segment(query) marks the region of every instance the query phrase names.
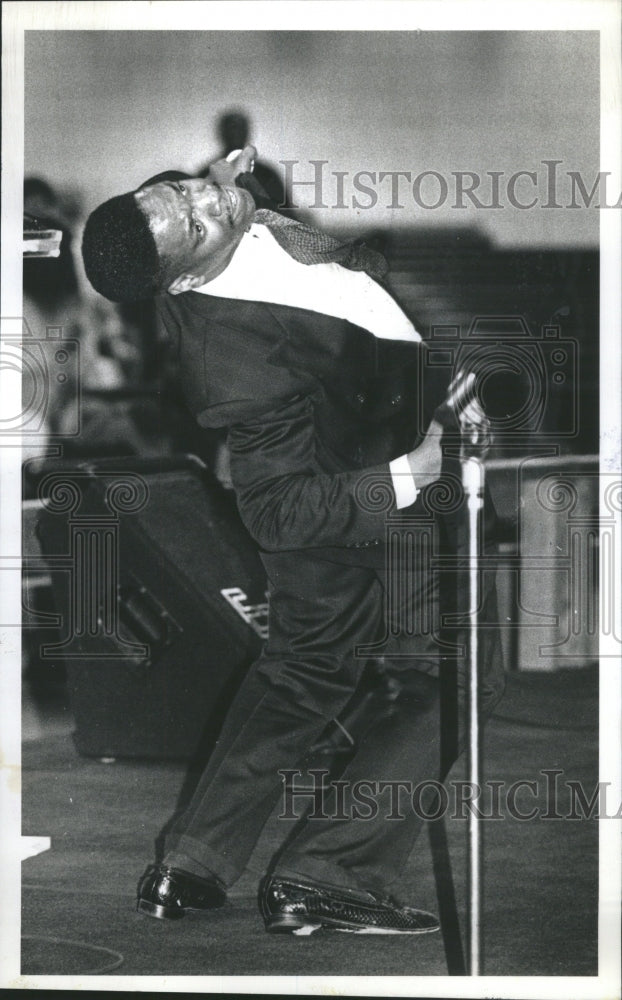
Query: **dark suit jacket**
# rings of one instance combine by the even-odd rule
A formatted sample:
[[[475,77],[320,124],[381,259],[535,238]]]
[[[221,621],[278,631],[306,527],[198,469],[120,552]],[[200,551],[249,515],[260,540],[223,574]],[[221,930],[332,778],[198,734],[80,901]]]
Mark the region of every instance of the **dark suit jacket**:
[[[386,517],[396,511],[389,462],[417,445],[436,409],[444,399],[451,371],[441,364],[433,364],[426,344],[378,339],[357,325],[317,312],[272,304],[225,299],[192,292],[177,296],[163,295],[156,307],[177,354],[183,389],[188,406],[204,428],[227,428],[231,460],[231,473],[241,517],[251,534],[265,552],[284,553],[285,560],[300,558],[302,550],[313,549],[316,558],[386,573]],[[406,514],[438,525],[440,548],[457,554],[465,551],[465,522],[463,504],[439,515],[423,490]],[[493,705],[503,690],[497,631],[486,629],[482,643],[482,704]],[[460,594],[467,592],[459,570],[441,583],[441,602],[446,611],[460,610]],[[459,461],[444,459],[444,477],[452,477],[456,493],[461,493]],[[494,535],[495,509],[488,503],[486,537]],[[485,603],[495,598],[491,574],[487,575]],[[446,633],[446,641],[462,643],[459,631]],[[301,559],[300,576],[304,587],[305,569]]]
[[[166,295],[158,300],[158,311],[177,351],[183,390],[188,404],[200,424],[209,428],[226,427],[231,455],[231,473],[241,515],[253,538],[267,551],[333,547],[364,548],[383,540],[387,511],[395,508],[388,462],[414,447],[444,394],[444,377],[425,365],[427,348],[422,344],[377,339],[369,332],[346,321],[315,312],[280,305],[224,299],[191,292],[176,296]]]

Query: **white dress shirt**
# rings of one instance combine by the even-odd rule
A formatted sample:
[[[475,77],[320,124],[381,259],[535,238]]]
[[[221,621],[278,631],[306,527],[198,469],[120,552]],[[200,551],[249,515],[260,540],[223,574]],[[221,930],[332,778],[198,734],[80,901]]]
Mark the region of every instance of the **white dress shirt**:
[[[253,301],[260,301],[310,310],[343,319],[369,331],[378,338],[420,341],[421,337],[399,306],[385,290],[364,272],[350,270],[337,263],[302,264],[294,260],[279,244],[266,226],[252,223],[249,232],[245,233],[228,266],[221,274],[195,290],[200,293],[220,297]],[[389,462],[398,509],[414,503],[418,493],[406,454]]]

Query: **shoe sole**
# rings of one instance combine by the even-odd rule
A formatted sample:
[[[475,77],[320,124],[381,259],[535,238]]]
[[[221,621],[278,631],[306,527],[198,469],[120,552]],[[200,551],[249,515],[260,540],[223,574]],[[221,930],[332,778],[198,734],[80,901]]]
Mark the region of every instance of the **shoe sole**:
[[[137,903],[137,912],[150,917],[162,920],[171,920],[183,918],[186,913],[186,909],[175,909],[152,903],[146,900],[139,899]]]
[[[216,906],[205,908],[193,908],[189,907],[181,908],[174,908],[162,906],[140,898],[137,903],[137,912],[143,915],[162,920],[177,920],[182,918],[187,915],[204,915],[210,913],[212,910],[221,908],[220,906]]]
[[[385,928],[367,925],[362,925],[351,922],[335,920],[330,918],[322,918],[320,923],[316,923],[288,914],[280,914],[270,918],[265,924],[267,933],[290,933],[299,936],[308,936],[321,929],[361,934],[386,935],[418,935],[436,932],[440,929],[439,925],[431,927],[412,929],[405,929]]]
[[[437,932],[440,928],[439,926],[426,928],[421,928],[409,930],[404,930],[389,928],[381,928],[370,926],[364,926],[362,927],[334,927],[333,929],[340,932],[351,933],[366,935],[419,935]]]

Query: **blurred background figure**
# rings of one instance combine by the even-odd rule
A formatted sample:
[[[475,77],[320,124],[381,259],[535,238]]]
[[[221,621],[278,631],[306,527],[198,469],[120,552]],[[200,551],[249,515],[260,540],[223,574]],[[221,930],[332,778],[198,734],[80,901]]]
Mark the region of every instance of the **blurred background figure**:
[[[141,360],[136,328],[122,321],[117,309],[89,292],[83,279],[79,254],[75,253],[76,234],[80,227],[80,204],[73,196],[59,193],[43,178],[30,176],[24,181],[24,214],[63,231],[59,256],[55,258],[25,258],[23,276],[24,316],[33,337],[43,340],[49,327],[61,328],[63,339],[78,340],[80,347],[80,386],[83,391],[119,388],[128,382],[134,382],[139,374]],[[70,382],[59,383],[51,379],[47,418],[49,432],[62,435],[64,405],[67,396],[75,392],[76,386]]]
[[[31,175],[24,180],[24,217],[62,231],[59,257],[25,257],[23,264],[23,315],[28,333],[44,356],[47,370],[46,403],[35,452],[24,452],[26,480],[36,475],[49,439],[62,440],[65,457],[78,458],[112,455],[157,455],[171,453],[171,435],[160,419],[159,393],[169,373],[158,349],[155,325],[151,304],[122,308],[95,294],[84,276],[79,248],[85,216],[80,200],[72,191],[58,191],[41,176]],[[62,380],[54,377],[54,360],[60,340],[76,346],[74,366],[69,364]],[[24,366],[23,403],[37,397],[31,371]]]

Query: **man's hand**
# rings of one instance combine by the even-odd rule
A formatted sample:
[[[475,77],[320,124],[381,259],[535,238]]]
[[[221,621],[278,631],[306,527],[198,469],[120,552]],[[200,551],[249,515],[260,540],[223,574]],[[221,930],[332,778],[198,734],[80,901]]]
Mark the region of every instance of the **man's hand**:
[[[418,490],[440,478],[442,463],[442,452],[441,441],[443,433],[443,427],[437,420],[432,419],[422,443],[415,449],[408,453],[408,462]]]
[[[255,147],[249,144],[241,150],[230,153],[227,158],[219,159],[209,166],[208,179],[219,184],[234,184],[236,177],[243,173],[252,172],[257,151]]]
[[[442,438],[444,429],[451,430],[459,427],[465,446],[477,449],[478,457],[483,457],[490,446],[491,436],[490,423],[476,397],[472,394],[476,376],[472,373],[465,376],[464,372],[460,371],[449,387],[447,400],[436,412],[439,418],[431,421],[423,441],[419,446],[408,454],[408,460],[417,488],[422,488],[440,478],[442,466]]]
[[[449,404],[456,413],[464,446],[468,449],[474,449],[479,457],[483,457],[489,449],[492,437],[490,423],[477,397],[474,393],[476,378],[474,373],[465,374],[461,369],[449,387]]]
[[[474,398],[461,413],[459,417],[460,428],[464,444],[467,448],[474,449],[473,454],[477,454],[478,457],[483,458],[489,450],[492,440],[492,435],[490,422],[478,401]]]
[[[447,399],[435,412],[435,418],[446,430],[455,432],[460,431],[463,443],[468,448],[475,449],[479,457],[484,457],[490,446],[492,438],[490,423],[475,393],[476,374],[460,370],[449,386]]]

